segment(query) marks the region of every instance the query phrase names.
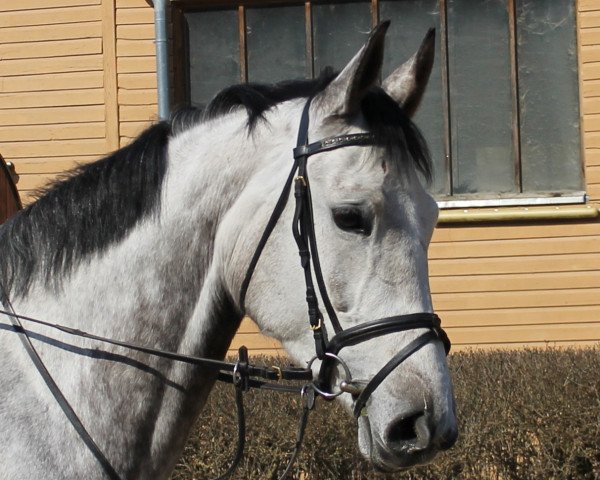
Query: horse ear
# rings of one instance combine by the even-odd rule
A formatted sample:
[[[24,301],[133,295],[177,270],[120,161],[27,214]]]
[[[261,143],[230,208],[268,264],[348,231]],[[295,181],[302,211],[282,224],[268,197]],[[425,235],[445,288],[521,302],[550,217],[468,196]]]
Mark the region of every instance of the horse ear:
[[[407,115],[412,117],[418,108],[422,98],[431,73],[434,59],[435,43],[435,29],[431,28],[427,33],[418,51],[406,62],[386,78],[383,83],[383,89],[395,100],[402,106]]]
[[[318,100],[321,107],[331,115],[338,115],[351,116],[360,112],[360,104],[368,89],[379,81],[383,59],[385,34],[389,26],[390,22],[386,20],[373,29],[366,43],[338,75],[319,96]]]

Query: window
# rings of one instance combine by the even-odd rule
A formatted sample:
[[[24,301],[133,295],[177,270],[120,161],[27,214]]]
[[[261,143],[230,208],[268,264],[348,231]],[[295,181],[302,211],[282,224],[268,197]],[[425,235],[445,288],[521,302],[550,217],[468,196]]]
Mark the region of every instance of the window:
[[[212,2],[210,9],[188,0],[179,15],[186,62],[182,69],[187,100],[195,104],[204,104],[224,86],[242,81],[275,82],[283,79],[316,76],[325,65],[342,68],[363,43],[370,28],[380,20],[390,19],[392,24],[387,36],[384,77],[415,51],[428,28],[437,28],[437,56],[427,93],[415,120],[428,140],[434,164],[434,182],[431,189],[439,201],[533,197],[549,199],[582,198],[583,173],[580,146],[575,0],[380,0],[345,2],[286,2],[277,5],[261,6],[256,1],[246,4],[226,3],[219,9]]]

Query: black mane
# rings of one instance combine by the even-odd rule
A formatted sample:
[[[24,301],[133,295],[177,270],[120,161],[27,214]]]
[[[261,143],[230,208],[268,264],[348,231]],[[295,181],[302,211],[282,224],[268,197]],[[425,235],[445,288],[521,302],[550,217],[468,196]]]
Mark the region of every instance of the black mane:
[[[103,249],[120,240],[142,219],[159,208],[162,181],[166,171],[166,148],[170,131],[170,124],[163,122],[151,126],[131,144],[96,162],[78,167],[40,193],[41,198],[8,220],[0,229],[0,284],[4,292],[0,292],[0,299],[11,291],[25,295],[35,274],[43,270],[47,284],[60,273],[71,270],[76,260]]]
[[[189,108],[175,113],[170,121],[156,124],[147,129],[131,144],[96,162],[78,167],[42,192],[39,200],[14,216],[0,228],[0,298],[12,291],[16,295],[26,294],[34,275],[43,273],[46,284],[58,279],[60,274],[70,271],[77,261],[93,253],[100,252],[122,239],[141,220],[159,209],[161,189],[167,166],[166,148],[170,137],[182,132],[203,121],[221,116],[243,107],[248,113],[248,125],[250,132],[269,109],[282,102],[296,98],[309,97],[322,91],[336,77],[329,69],[317,79],[282,82],[275,85],[245,84],[229,87],[220,92],[205,109]],[[374,86],[362,100],[362,112],[370,131],[388,148],[392,158],[399,162],[412,162],[428,181],[432,175],[428,149],[420,132],[398,104],[380,88]]]

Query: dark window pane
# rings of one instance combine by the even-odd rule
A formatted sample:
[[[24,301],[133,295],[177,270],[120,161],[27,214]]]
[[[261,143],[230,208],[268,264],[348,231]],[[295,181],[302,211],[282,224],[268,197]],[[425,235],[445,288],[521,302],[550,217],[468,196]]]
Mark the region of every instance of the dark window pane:
[[[237,13],[236,9],[216,11],[198,12],[185,14],[189,35],[189,63],[190,99],[193,104],[204,105],[217,93],[226,86],[240,82],[239,47],[239,39]]]
[[[575,18],[575,3],[571,0],[532,0],[517,2],[517,36],[518,46],[522,176],[523,191],[545,191],[580,190],[582,186],[579,127]]]
[[[315,75],[319,74],[324,67],[331,66],[336,70],[342,69],[364,44],[371,29],[370,3],[364,2],[342,3],[318,4],[313,5],[313,34]]]
[[[429,28],[436,27],[436,57],[432,72],[424,98],[413,120],[421,130],[425,137],[430,148],[434,169],[434,179],[431,188],[432,193],[441,194],[450,194],[450,187],[447,183],[447,178],[444,145],[443,91],[441,71],[441,65],[444,60],[440,57],[439,12],[437,0],[384,0],[379,3],[381,20],[391,20],[391,25],[386,37],[386,53],[384,57],[383,79],[415,53]]]
[[[512,192],[517,190],[513,158],[512,137],[511,77],[510,68],[509,21],[506,0],[448,0],[448,41],[450,98],[453,163],[453,181],[454,193],[497,192]]]
[[[306,42],[304,18],[304,5],[298,6],[263,8],[251,8],[246,11],[248,70],[248,80],[252,82],[272,83],[283,80],[297,78],[305,78],[307,69],[305,57],[306,49]]]

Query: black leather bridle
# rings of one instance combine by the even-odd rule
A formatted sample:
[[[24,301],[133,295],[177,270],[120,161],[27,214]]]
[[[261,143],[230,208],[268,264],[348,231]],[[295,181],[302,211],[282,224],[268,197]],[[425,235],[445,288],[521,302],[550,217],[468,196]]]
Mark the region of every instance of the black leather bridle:
[[[331,137],[310,143],[308,138],[309,114],[312,98],[308,98],[304,106],[300,123],[292,168],[275,208],[264,230],[253,256],[241,287],[240,304],[244,310],[246,294],[255,268],[266,244],[285,207],[289,197],[292,183],[294,183],[294,196],[296,201],[292,228],[304,274],[309,323],[314,337],[316,357],[322,361],[317,380],[314,385],[316,392],[325,398],[332,398],[344,392],[352,393],[355,398],[354,416],[359,417],[372,393],[397,366],[429,342],[440,340],[444,346],[447,355],[450,351],[451,343],[436,314],[426,312],[388,317],[361,324],[344,330],[341,326],[327,292],[320,263],[314,226],[310,185],[307,168],[308,158],[315,154],[349,146],[375,146],[380,143],[374,135],[369,133],[349,134]],[[428,329],[396,354],[364,387],[352,381],[349,370],[338,354],[343,348],[361,343],[368,340],[393,333],[416,329]],[[339,364],[344,368],[346,377],[341,384],[341,389],[337,392],[328,391],[335,365]],[[316,279],[319,292],[330,323],[335,334],[329,341],[313,280],[313,272]]]
[[[451,344],[436,314],[426,312],[382,318],[346,329],[342,328],[327,293],[318,254],[307,165],[308,158],[312,155],[348,146],[375,146],[379,144],[374,135],[368,133],[352,134],[329,137],[312,143],[308,142],[309,113],[312,97],[305,104],[302,114],[292,169],[252,257],[240,290],[240,308],[245,313],[245,299],[254,271],[269,238],[284,210],[294,183],[295,208],[292,231],[297,245],[304,274],[309,323],[314,337],[316,355],[305,368],[258,367],[249,363],[246,346],[240,348],[238,361],[234,363],[170,352],[92,334],[68,327],[17,314],[8,298],[8,293],[0,280],[0,296],[3,307],[0,313],[8,316],[33,363],[69,420],[97,460],[105,473],[112,480],[122,479],[88,432],[44,365],[20,320],[35,323],[73,335],[134,350],[150,355],[195,365],[218,372],[217,380],[235,384],[238,418],[238,442],[234,459],[231,466],[219,479],[229,478],[242,459],[245,441],[245,422],[242,394],[250,388],[259,388],[285,392],[300,393],[304,399],[295,448],[280,480],[287,476],[302,444],[309,411],[313,408],[315,394],[329,400],[343,393],[351,393],[355,400],[353,416],[360,417],[370,396],[389,374],[405,360],[429,342],[441,340],[447,355]],[[355,382],[347,365],[338,355],[342,349],[385,335],[414,329],[428,329],[404,347],[376,374],[367,382]],[[335,335],[329,339],[313,281],[313,270],[324,307]],[[345,374],[338,391],[331,391],[331,382],[338,365],[342,367]],[[312,365],[317,358],[322,361],[317,379],[313,380]],[[272,383],[282,380],[303,381],[303,386]]]

